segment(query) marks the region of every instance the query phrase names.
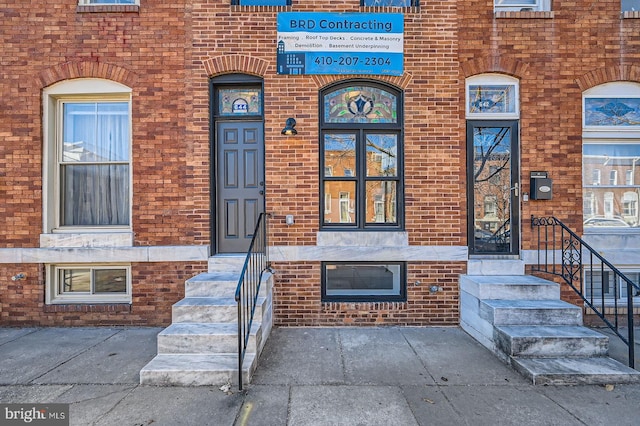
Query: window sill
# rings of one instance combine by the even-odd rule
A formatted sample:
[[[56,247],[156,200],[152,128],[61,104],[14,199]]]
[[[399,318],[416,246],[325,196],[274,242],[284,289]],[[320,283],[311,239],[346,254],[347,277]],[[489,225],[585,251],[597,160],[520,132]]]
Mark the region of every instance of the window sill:
[[[392,231],[380,232],[370,231],[368,232],[343,230],[345,231],[318,231],[316,237],[318,246],[369,247],[404,247],[408,246],[408,236],[407,232],[401,231]]]
[[[65,233],[40,234],[40,248],[47,248],[80,247],[84,248],[105,247],[133,247],[133,232],[91,232],[87,233],[71,232]]]
[[[140,7],[139,5],[78,5],[76,9],[77,14],[78,13],[139,13]]]
[[[231,5],[230,8],[231,12],[272,12],[291,11],[293,10],[292,6],[288,5],[276,6],[261,6]]]
[[[420,6],[410,6],[406,7],[396,6],[360,6],[360,12],[371,13],[381,13],[385,12],[396,13],[400,11],[404,13],[420,13]]]
[[[626,11],[622,12],[622,18],[625,19],[640,19],[640,11]]]
[[[496,19],[554,19],[554,11],[495,11],[494,15]]]

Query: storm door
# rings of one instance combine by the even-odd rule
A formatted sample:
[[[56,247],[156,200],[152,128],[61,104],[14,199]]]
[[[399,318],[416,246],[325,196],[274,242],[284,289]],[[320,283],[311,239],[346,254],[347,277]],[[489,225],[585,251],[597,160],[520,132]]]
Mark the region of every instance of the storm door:
[[[517,121],[478,121],[467,121],[468,171],[468,188],[469,250],[470,254],[507,255],[517,255],[519,251],[519,232],[520,226],[519,205],[518,130]]]

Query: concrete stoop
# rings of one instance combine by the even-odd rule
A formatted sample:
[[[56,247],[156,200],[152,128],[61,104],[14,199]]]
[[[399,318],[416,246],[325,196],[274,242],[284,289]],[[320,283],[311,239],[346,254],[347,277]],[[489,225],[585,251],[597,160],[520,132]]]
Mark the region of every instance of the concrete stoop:
[[[556,384],[560,385],[593,384],[640,383],[640,373],[608,357],[609,338],[582,325],[582,309],[560,300],[560,288],[558,284],[529,275],[460,275],[461,327],[469,334],[535,384]]]
[[[210,260],[208,273],[199,274],[185,282],[185,298],[172,306],[172,324],[157,335],[158,354],[140,372],[140,383],[147,385],[176,386],[219,386],[229,383],[238,384],[238,362],[237,305],[234,297],[244,258],[237,256],[216,257],[214,263]],[[243,383],[248,384],[257,365],[257,361],[272,328],[272,291],[273,279],[270,273],[264,272],[247,350],[243,364]]]

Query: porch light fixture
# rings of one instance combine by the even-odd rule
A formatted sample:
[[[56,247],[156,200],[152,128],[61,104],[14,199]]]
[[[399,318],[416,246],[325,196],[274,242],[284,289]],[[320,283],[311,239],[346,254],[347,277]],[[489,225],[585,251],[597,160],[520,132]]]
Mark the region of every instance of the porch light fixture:
[[[296,122],[297,121],[293,118],[287,118],[285,126],[282,130],[280,134],[290,136],[298,134],[296,129],[295,131]]]

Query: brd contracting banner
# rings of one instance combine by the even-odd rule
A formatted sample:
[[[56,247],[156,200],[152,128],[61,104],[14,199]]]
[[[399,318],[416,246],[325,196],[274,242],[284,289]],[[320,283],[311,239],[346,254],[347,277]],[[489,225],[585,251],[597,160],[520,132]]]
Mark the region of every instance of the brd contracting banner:
[[[404,24],[403,14],[395,13],[382,14],[352,13],[322,13],[284,12],[278,14],[277,29],[277,66],[278,74],[300,75],[305,74],[352,74],[399,75],[403,74],[403,58]]]

